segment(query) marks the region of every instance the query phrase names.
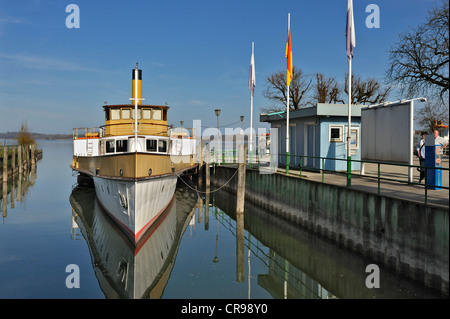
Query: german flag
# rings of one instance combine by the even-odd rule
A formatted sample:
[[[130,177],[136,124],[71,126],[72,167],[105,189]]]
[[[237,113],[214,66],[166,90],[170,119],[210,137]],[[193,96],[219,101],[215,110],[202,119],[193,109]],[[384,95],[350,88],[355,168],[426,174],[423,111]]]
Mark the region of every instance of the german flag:
[[[293,76],[293,71],[292,54],[291,37],[290,28],[289,26],[288,31],[286,47],[286,51],[285,55],[287,59],[287,86],[289,86]]]

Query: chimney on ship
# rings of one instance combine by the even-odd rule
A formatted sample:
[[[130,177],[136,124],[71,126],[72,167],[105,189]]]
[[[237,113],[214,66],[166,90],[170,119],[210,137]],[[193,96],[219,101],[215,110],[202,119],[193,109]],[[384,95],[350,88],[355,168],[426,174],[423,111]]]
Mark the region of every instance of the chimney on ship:
[[[142,99],[141,101],[142,95],[141,87],[142,77],[142,70],[137,68],[138,68],[138,64],[136,64],[136,67],[134,70],[133,68],[132,73],[132,102],[134,105],[135,93],[135,82],[137,79],[137,91],[138,105],[141,105],[142,103]],[[135,79],[135,69],[138,71],[137,77],[139,78]]]

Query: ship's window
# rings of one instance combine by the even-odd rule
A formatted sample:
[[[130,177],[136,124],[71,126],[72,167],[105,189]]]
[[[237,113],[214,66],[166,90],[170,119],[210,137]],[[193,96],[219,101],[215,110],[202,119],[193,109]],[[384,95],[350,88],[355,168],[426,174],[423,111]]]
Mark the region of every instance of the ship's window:
[[[146,148],[148,152],[156,152],[157,150],[157,140],[152,140],[148,139],[146,142]]]
[[[151,109],[143,109],[143,119],[146,120],[146,119],[149,120],[151,119]]]
[[[116,143],[116,151],[119,152],[127,152],[127,140],[117,140]]]
[[[120,120],[120,109],[111,109],[111,120]]]
[[[109,140],[107,141],[106,142],[106,153],[114,153],[115,151],[115,141],[113,140]]]
[[[122,119],[130,119],[131,117],[131,109],[122,109]]]
[[[158,152],[165,152],[163,153],[167,152],[167,141],[165,140],[159,140],[158,143]]]
[[[153,114],[153,119],[156,120],[162,120],[162,110],[160,109],[154,109]]]
[[[167,121],[167,109],[164,109],[163,112],[163,120],[166,121]]]
[[[138,109],[137,115],[138,113],[138,119],[141,119],[141,109]],[[133,109],[132,112],[132,118],[135,119],[135,109]]]
[[[110,110],[109,109],[105,109],[105,120],[108,121],[110,120]]]

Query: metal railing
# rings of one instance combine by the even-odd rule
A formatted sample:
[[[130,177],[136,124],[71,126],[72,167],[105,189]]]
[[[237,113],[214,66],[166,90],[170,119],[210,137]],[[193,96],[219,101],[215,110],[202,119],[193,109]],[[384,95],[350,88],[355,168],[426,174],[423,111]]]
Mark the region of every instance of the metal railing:
[[[428,183],[427,176],[428,175],[425,171],[425,180],[424,184],[416,182],[412,182],[408,180],[390,178],[381,176],[381,166],[385,165],[417,169],[431,169],[436,170],[449,171],[449,168],[414,165],[384,161],[347,159],[345,158],[334,158],[289,154],[290,157],[300,157],[300,163],[299,167],[300,171],[300,178],[302,175],[302,160],[305,158],[319,159],[321,161],[321,165],[319,169],[321,172],[322,178],[322,182],[325,182],[325,172],[331,172],[335,174],[347,175],[347,186],[351,187],[351,180],[352,176],[362,177],[377,180],[377,193],[381,194],[381,181],[389,181],[413,185],[424,186],[425,205],[428,203],[428,189],[449,189],[449,186],[437,185],[433,183]],[[343,161],[347,162],[347,167],[351,167],[351,163],[360,163],[377,164],[377,176],[356,173],[351,170],[343,171],[334,171],[325,169],[324,162],[326,160]],[[286,156],[286,154],[277,154],[281,156]],[[310,168],[307,165],[305,168]]]
[[[299,172],[299,177],[303,177],[303,171],[305,170],[320,172],[322,183],[325,183],[325,176],[328,174],[345,176],[347,179],[347,186],[351,188],[351,181],[352,177],[359,177],[377,180],[377,194],[381,193],[381,181],[396,182],[409,185],[424,186],[425,204],[428,204],[428,189],[449,189],[449,186],[437,185],[428,181],[426,171],[424,177],[424,184],[400,178],[392,178],[383,176],[382,166],[393,166],[402,167],[410,169],[438,170],[445,171],[449,171],[449,168],[428,166],[413,165],[401,163],[383,161],[350,159],[344,158],[335,158],[303,155],[289,154],[289,158],[298,158],[297,165],[290,164],[290,168]],[[350,169],[338,171],[325,168],[325,161],[343,161],[347,163],[347,168],[351,167],[352,163],[369,164],[377,165],[377,171],[376,175],[356,173]],[[217,152],[211,151],[210,155],[212,160],[211,164],[218,165],[232,165],[237,163],[237,150]],[[260,157],[256,151],[253,157],[253,161],[249,161],[251,156],[247,150],[246,161],[249,165],[254,164],[260,167]],[[318,167],[303,164],[305,160],[311,159],[320,163],[319,169]],[[270,154],[270,156],[277,156],[280,160],[288,155],[281,153],[279,154]],[[290,175],[288,169],[286,174]]]

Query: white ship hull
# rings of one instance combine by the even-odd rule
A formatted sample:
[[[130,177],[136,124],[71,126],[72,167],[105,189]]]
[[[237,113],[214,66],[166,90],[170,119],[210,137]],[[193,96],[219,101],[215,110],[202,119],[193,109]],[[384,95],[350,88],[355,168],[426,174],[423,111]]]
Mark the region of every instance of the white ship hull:
[[[135,181],[130,181],[101,177],[93,177],[97,197],[100,203],[105,210],[124,231],[135,245],[139,241],[146,231],[167,207],[174,196],[177,180],[177,175],[167,175],[167,176]]]

